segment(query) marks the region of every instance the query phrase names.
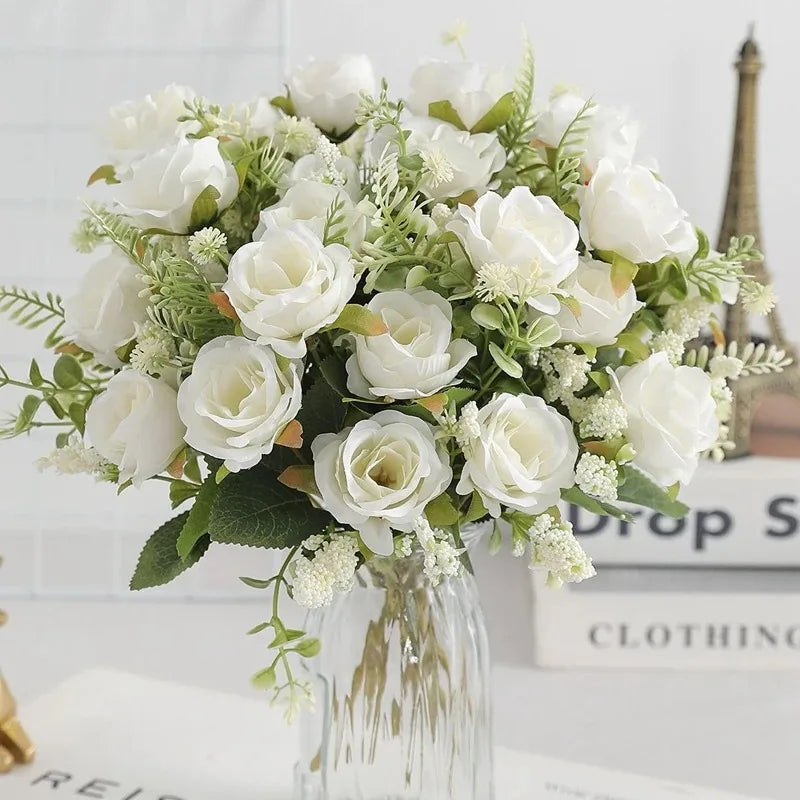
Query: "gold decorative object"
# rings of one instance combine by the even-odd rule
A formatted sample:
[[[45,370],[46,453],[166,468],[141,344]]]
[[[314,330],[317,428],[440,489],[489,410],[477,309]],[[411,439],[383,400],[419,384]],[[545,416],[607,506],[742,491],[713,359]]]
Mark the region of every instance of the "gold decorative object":
[[[763,250],[758,207],[756,155],[757,81],[763,65],[751,26],[748,37],[743,44],[735,66],[739,81],[734,136],[726,201],[720,232],[718,250],[725,251],[732,236],[753,234],[759,247]],[[795,361],[781,373],[745,376],[733,383],[734,403],[730,437],[736,447],[729,455],[744,455],[751,452],[751,434],[755,415],[762,400],[769,395],[783,394],[800,400],[800,370],[795,347],[787,340],[777,307],[767,319],[770,343],[784,350]],[[754,340],[748,313],[740,300],[734,306],[727,306],[725,332],[727,340],[743,344]],[[771,283],[765,261],[747,264],[748,272],[763,284]]]
[[[7,773],[17,764],[25,764],[33,760],[35,753],[35,748],[16,717],[17,710],[16,703],[6,682],[0,673],[0,774]],[[6,622],[7,616],[5,612],[0,609],[0,627]],[[3,560],[0,556],[0,566]]]

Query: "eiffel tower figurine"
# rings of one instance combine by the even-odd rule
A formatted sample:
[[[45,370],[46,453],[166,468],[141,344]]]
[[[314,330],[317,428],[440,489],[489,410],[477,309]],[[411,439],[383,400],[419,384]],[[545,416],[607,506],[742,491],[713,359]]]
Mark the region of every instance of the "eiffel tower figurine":
[[[16,704],[8,686],[0,673],[0,774],[9,772],[17,764],[29,763],[34,757],[35,748],[17,719],[16,714]],[[4,611],[0,608],[0,627],[5,623],[7,616]]]
[[[747,38],[741,48],[735,67],[738,73],[738,91],[735,126],[728,189],[720,232],[718,250],[725,252],[732,237],[750,233],[756,237],[756,243],[763,251],[758,210],[756,156],[757,83],[762,64],[758,47],[753,37],[754,31],[751,25]],[[751,432],[755,415],[762,400],[768,396],[782,394],[800,400],[800,371],[794,346],[787,341],[778,308],[767,317],[770,343],[785,351],[794,362],[782,372],[744,376],[733,384],[734,399],[729,438],[735,446],[728,456],[741,456],[751,452]],[[742,345],[759,338],[751,330],[749,314],[740,300],[735,305],[726,307],[725,333],[728,342],[737,341]],[[765,262],[752,262],[747,265],[747,272],[762,284],[771,283]]]

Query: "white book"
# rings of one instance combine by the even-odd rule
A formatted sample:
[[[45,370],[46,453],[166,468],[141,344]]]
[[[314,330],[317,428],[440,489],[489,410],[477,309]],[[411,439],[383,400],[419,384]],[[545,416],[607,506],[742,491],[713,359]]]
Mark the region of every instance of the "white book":
[[[645,569],[601,567],[596,577],[581,584],[567,585],[559,590],[548,589],[539,576],[534,576],[534,633],[536,660],[539,666],[562,667],[717,669],[800,669],[800,572],[791,570],[674,569],[654,568]]]
[[[0,778],[0,796],[5,800],[57,800],[86,796],[103,800],[291,800],[291,771],[297,753],[297,728],[289,728],[266,703],[104,670],[82,673],[21,711],[26,726],[37,742],[39,750],[37,761]],[[568,797],[589,800],[749,800],[737,795],[497,748],[496,755],[496,797],[500,800],[562,800]]]
[[[702,462],[693,481],[681,491],[681,498],[691,509],[684,519],[677,520],[646,509],[636,509],[636,521],[628,523],[613,518],[599,517],[581,508],[570,507],[565,509],[582,544],[598,565],[635,565],[800,567],[800,460],[762,457],[750,457],[717,464]]]

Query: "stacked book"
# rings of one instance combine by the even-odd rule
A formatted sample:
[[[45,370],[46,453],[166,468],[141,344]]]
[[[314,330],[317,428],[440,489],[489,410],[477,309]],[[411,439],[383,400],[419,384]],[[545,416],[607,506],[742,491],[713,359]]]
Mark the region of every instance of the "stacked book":
[[[800,668],[800,460],[751,457],[719,464],[703,463],[694,482],[681,495],[692,511],[683,519],[675,519],[653,512],[639,512],[632,523],[597,516],[574,506],[565,509],[583,546],[596,562],[598,577],[554,591],[535,581],[534,621],[537,659],[539,666],[722,668]]]

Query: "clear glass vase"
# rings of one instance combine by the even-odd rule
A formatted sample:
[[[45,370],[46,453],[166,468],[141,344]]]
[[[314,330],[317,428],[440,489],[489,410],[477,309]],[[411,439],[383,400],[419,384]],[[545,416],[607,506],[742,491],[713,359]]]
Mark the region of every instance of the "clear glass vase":
[[[302,718],[301,757],[295,772],[295,800],[493,800],[489,656],[485,624],[474,578],[465,570],[460,578],[445,579],[435,588],[423,573],[423,556],[416,554],[404,559],[375,558],[358,573],[353,591],[339,596],[330,607],[309,613],[305,630],[323,641],[321,653],[305,664],[316,695],[316,711]],[[467,537],[474,540],[480,533],[478,525]]]

